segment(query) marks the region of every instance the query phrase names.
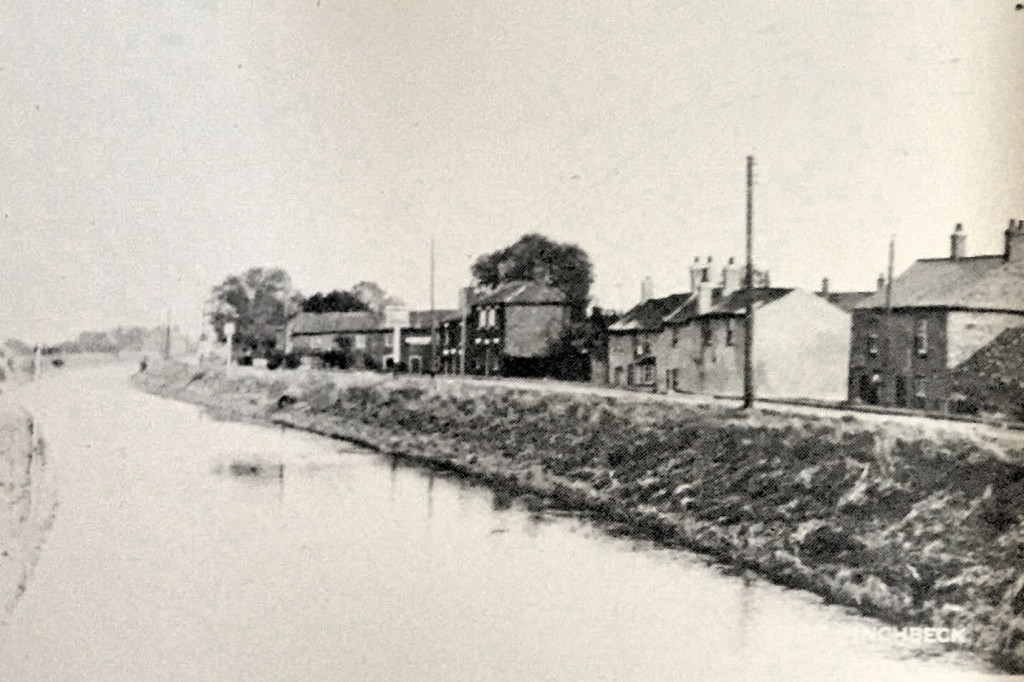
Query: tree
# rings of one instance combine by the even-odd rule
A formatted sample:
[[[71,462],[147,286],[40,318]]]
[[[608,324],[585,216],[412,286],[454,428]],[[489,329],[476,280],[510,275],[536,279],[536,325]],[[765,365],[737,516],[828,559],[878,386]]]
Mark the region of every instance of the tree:
[[[318,313],[337,312],[351,312],[366,311],[370,309],[365,302],[350,291],[333,290],[325,295],[319,291],[303,301],[301,307],[304,312]]]
[[[564,292],[571,307],[573,321],[584,319],[591,284],[593,283],[592,266],[588,256],[578,245],[555,242],[540,234],[532,233],[523,236],[510,246],[479,257],[472,267],[472,274],[482,285],[495,286],[506,281],[528,279],[532,278],[535,266],[540,265],[546,267],[552,285]]]
[[[274,346],[276,335],[290,314],[298,308],[299,296],[293,291],[291,279],[287,272],[280,268],[268,268],[254,267],[239,275],[231,275],[212,290],[211,299],[214,308],[208,315],[219,340],[225,341],[224,326],[229,320],[236,324],[235,338],[240,347],[253,349],[256,353],[264,353]]]
[[[377,283],[369,281],[361,281],[353,286],[351,292],[366,305],[367,309],[380,315],[386,307],[393,305],[405,305],[402,301],[394,297],[388,295],[386,291]]]

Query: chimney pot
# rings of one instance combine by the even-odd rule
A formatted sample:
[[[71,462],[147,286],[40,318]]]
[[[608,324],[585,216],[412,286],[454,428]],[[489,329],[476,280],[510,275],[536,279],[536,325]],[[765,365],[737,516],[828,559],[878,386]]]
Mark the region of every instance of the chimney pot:
[[[822,287],[821,294],[829,294],[829,279],[830,278],[826,277],[822,279]]]
[[[880,274],[877,280],[877,290],[882,291],[885,287],[886,280],[884,275]]]
[[[957,223],[953,232],[950,237],[950,256],[951,260],[966,258],[966,235],[963,230],[963,224]]]

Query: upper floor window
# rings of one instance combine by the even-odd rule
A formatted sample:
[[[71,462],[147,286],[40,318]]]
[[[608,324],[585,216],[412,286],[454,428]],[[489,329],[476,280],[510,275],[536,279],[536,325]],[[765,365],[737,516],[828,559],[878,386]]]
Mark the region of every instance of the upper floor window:
[[[713,332],[711,322],[710,320],[703,320],[702,325],[702,345],[705,347],[710,347],[713,342]]]
[[[868,336],[868,340],[867,351],[870,356],[877,356],[879,352],[879,346],[878,344],[879,338],[877,333],[872,332]]]
[[[487,325],[487,320],[486,309],[480,307],[477,311],[477,324],[478,328],[485,328]]]
[[[928,319],[922,319],[917,321],[915,332],[915,337],[914,341],[915,351],[918,356],[925,357],[928,353]]]
[[[726,323],[726,344],[730,346],[735,345],[735,338],[736,324],[735,319],[729,318]]]
[[[673,327],[671,334],[671,343],[672,347],[676,347],[678,343],[679,339],[679,327]]]

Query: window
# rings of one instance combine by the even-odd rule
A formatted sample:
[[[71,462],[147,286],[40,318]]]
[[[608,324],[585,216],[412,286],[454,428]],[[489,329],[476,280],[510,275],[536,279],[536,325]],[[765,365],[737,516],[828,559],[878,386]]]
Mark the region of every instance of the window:
[[[483,308],[479,308],[477,311],[477,328],[486,328],[486,310]]]
[[[868,354],[873,357],[878,355],[879,350],[878,345],[878,334],[873,332],[868,335]]]
[[[653,363],[639,365],[639,383],[644,384],[650,384],[654,382],[655,367],[654,367]]]
[[[679,339],[679,327],[673,327],[671,334],[671,343],[672,347],[676,347],[678,343]]]
[[[713,340],[713,334],[711,322],[710,320],[702,320],[702,345],[705,347],[711,347]]]
[[[922,375],[917,375],[914,380],[914,387],[915,397],[922,399],[926,397],[927,391],[927,382],[926,377]]]
[[[915,333],[915,340],[914,344],[916,354],[921,357],[926,357],[928,353],[928,319],[922,319],[917,321]]]
[[[735,345],[735,327],[736,329],[735,319],[731,318],[726,321],[726,345],[732,346]]]
[[[354,348],[358,350],[362,350],[366,348],[366,335],[362,334],[355,334],[353,338],[353,344]]]

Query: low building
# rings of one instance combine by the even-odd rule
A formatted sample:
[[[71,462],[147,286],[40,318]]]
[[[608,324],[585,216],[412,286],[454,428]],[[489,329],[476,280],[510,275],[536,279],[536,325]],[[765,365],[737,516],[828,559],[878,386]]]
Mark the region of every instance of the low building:
[[[294,316],[286,325],[283,344],[285,353],[292,353],[302,356],[323,356],[329,353],[347,353],[349,365],[361,367],[378,367],[387,347],[386,336],[382,329],[381,316],[371,312],[360,311],[356,312],[335,312],[321,313],[303,312]]]
[[[409,311],[397,306],[391,306],[381,315],[371,312],[299,313],[286,326],[281,344],[285,353],[323,357],[330,353],[345,354],[347,366],[376,369],[398,369],[415,373],[429,372],[432,355],[432,334],[442,321],[455,312],[450,310],[420,311]]]
[[[920,259],[882,290],[856,305],[854,310],[848,393],[850,401],[940,411],[956,408],[959,399],[951,377],[957,368],[1006,330],[1024,326],[1024,221],[1011,221],[1005,235],[1003,254],[967,257],[965,232],[959,223],[951,235],[949,257]]]

